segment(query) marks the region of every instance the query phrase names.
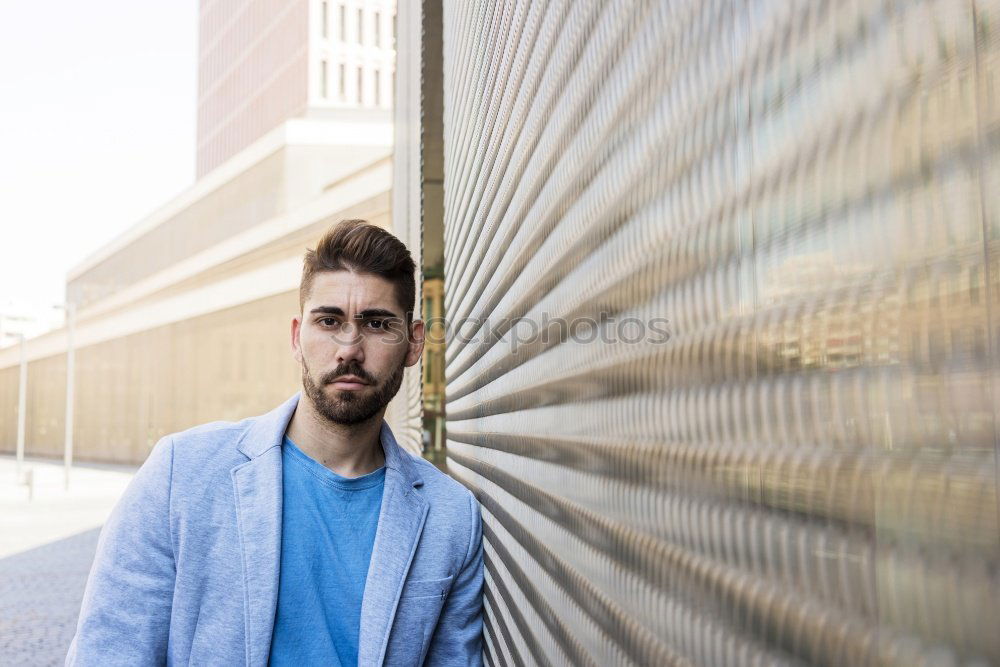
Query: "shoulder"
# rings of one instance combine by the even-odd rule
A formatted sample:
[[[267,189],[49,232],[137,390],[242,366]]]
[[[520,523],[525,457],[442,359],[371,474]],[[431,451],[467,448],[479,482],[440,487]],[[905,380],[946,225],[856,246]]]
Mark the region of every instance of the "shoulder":
[[[203,460],[207,463],[217,459],[234,463],[243,462],[261,453],[277,442],[297,404],[299,394],[295,395],[267,413],[235,421],[216,421],[199,425],[166,437],[171,442],[176,456]]]
[[[199,425],[167,436],[175,446],[196,447],[209,445],[240,438],[256,418],[248,418],[243,420],[234,422],[230,421],[215,421]]]
[[[238,445],[255,419],[251,418],[236,422],[217,421],[200,425],[165,436],[152,451],[143,467],[155,469],[159,475],[168,475],[174,498],[184,498],[187,489],[218,489],[223,488],[232,468],[246,461],[247,457],[239,451]]]
[[[216,421],[196,426],[167,436],[173,449],[175,459],[187,460],[192,459],[207,463],[217,458],[221,458],[234,461],[245,459],[235,447],[253,423],[254,417],[236,422]]]

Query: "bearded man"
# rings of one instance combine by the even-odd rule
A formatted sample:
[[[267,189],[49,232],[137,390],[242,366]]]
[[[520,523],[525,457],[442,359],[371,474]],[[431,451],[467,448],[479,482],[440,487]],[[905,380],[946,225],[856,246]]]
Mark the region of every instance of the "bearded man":
[[[103,527],[67,665],[223,664],[272,665],[481,665],[483,555],[480,510],[473,494],[432,465],[401,450],[383,419],[387,404],[400,388],[404,369],[420,360],[425,324],[414,319],[415,265],[405,246],[387,231],[357,219],[334,226],[306,256],[300,286],[300,312],[291,321],[291,347],[302,372],[302,391],[266,415],[234,423],[214,422],[160,440]]]

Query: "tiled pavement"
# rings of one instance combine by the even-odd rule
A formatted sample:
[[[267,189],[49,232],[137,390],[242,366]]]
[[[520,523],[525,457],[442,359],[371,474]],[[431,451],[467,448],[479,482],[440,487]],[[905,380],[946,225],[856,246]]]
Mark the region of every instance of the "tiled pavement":
[[[16,476],[13,457],[0,455],[0,666],[61,665],[73,635],[87,575],[93,558],[101,525],[134,473],[135,468],[115,466],[79,466],[72,470],[69,490],[64,488],[62,466],[56,461],[30,460],[24,468],[32,471],[34,486],[29,499],[29,488]]]
[[[0,665],[57,665],[62,663],[74,632],[87,575],[93,558],[100,529],[96,528],[0,560]]]

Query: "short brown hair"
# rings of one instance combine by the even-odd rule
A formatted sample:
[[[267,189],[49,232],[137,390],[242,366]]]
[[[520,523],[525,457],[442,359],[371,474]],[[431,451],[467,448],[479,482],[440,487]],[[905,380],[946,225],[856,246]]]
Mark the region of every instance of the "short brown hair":
[[[305,254],[299,293],[300,311],[309,296],[315,275],[319,272],[345,270],[376,275],[394,284],[397,301],[404,308],[407,324],[412,320],[415,298],[415,264],[408,249],[399,239],[384,229],[360,219],[346,219],[336,224],[320,239],[315,250],[309,249]]]

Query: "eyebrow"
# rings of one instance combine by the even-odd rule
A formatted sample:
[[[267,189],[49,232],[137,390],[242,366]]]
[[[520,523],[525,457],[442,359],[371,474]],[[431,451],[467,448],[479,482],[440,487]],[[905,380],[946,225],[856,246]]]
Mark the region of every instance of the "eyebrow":
[[[376,317],[400,317],[391,310],[380,308],[371,308],[361,311],[354,319],[364,319]],[[311,310],[310,314],[325,314],[334,315],[340,317],[344,317],[345,313],[340,307],[332,306],[321,306]]]
[[[389,318],[391,317],[398,318],[399,316],[391,310],[379,308],[373,308],[361,311],[356,317],[358,319],[377,318],[375,317]]]

